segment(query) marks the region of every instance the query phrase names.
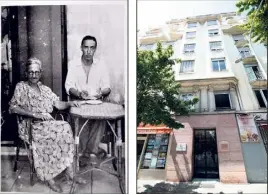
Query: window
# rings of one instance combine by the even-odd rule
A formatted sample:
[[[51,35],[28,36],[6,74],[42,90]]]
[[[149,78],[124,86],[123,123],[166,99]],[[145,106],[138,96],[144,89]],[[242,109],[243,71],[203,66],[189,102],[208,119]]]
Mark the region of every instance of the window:
[[[148,140],[145,153],[142,164],[141,169],[165,169],[167,153],[168,150],[169,136],[168,134],[152,134],[148,136]]]
[[[237,42],[241,40],[245,40],[243,35],[241,34],[236,34],[238,35],[234,35],[232,36],[234,41]]]
[[[215,100],[216,110],[229,109],[231,109],[231,105],[230,94],[228,93],[216,93],[214,94],[215,96]]]
[[[250,82],[251,81],[258,80],[262,80],[263,78],[263,77],[259,69],[257,64],[246,64],[244,65],[247,75],[247,76]]]
[[[251,54],[249,47],[240,47],[242,48],[238,48],[238,50],[242,58],[244,58],[250,56]]]
[[[190,39],[191,38],[195,38],[196,36],[196,32],[195,31],[193,32],[187,32],[186,34],[186,38]]]
[[[194,96],[193,94],[182,94],[181,97],[182,100],[185,101],[193,100]],[[194,110],[192,109],[195,109],[195,107],[196,106],[192,105],[191,104],[190,109]]]
[[[217,25],[217,20],[209,20],[211,21],[207,21],[207,26]]]
[[[197,44],[185,44],[184,47],[184,53],[189,53],[194,52],[195,49],[195,45]]]
[[[225,59],[226,58],[220,58],[216,59],[212,59],[213,72],[214,71],[221,71],[226,70]]]
[[[170,46],[174,47],[175,41],[165,41],[167,42],[162,42],[163,49],[164,48],[168,48],[168,46],[172,45]]]
[[[194,60],[190,60],[186,61],[183,61],[181,62],[180,73],[185,73],[194,72],[194,67],[193,69],[194,65]]]
[[[210,50],[213,51],[222,50],[222,45],[221,41],[216,41],[214,42],[210,42]]]
[[[143,44],[145,45],[140,45],[140,50],[152,50],[154,46],[154,44]]]
[[[197,26],[197,23],[195,22],[191,22],[193,23],[188,23],[188,28],[193,28]]]
[[[209,37],[215,36],[219,35],[219,30],[217,29],[210,29],[212,30],[208,30],[208,33]]]
[[[265,89],[262,89],[258,90],[254,90],[256,96],[259,104],[260,108],[266,108],[267,106],[267,89],[263,90]]]

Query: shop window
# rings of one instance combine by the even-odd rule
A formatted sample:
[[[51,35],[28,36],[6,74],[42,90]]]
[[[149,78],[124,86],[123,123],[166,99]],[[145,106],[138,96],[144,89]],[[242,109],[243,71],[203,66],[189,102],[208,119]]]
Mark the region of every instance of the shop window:
[[[259,104],[260,108],[266,108],[267,106],[267,90],[254,90],[255,94]]]
[[[228,93],[217,93],[216,95],[215,93],[215,98],[216,110],[231,109],[231,105],[230,94]]]
[[[168,150],[169,136],[168,134],[150,134],[148,137],[148,139],[144,156],[142,164],[141,169],[165,169],[167,153]]]

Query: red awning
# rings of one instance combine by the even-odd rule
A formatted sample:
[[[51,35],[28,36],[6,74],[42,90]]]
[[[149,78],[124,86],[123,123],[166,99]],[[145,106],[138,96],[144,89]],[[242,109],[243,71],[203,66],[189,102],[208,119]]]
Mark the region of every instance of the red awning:
[[[168,134],[172,132],[172,129],[163,124],[159,125],[149,125],[151,124],[144,125],[142,122],[137,128],[137,134]]]

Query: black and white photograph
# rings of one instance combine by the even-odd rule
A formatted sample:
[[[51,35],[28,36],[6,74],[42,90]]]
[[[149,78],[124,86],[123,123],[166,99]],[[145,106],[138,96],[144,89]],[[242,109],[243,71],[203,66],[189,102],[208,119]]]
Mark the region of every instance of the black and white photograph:
[[[128,2],[126,0],[114,1],[55,2],[51,4],[23,4],[23,2],[6,4],[1,1],[1,193],[31,193],[118,194],[128,193],[127,188],[128,181],[127,172],[128,155],[127,130],[126,125],[127,91],[128,43]]]

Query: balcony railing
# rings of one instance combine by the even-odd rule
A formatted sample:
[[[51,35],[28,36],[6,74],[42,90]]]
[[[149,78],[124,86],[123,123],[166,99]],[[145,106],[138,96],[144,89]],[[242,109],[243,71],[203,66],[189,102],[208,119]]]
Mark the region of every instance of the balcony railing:
[[[264,80],[265,79],[260,71],[252,71],[247,74],[247,75],[250,82],[255,81]]]
[[[244,51],[240,52],[240,54],[241,58],[245,58],[253,56],[252,55],[250,51]]]

